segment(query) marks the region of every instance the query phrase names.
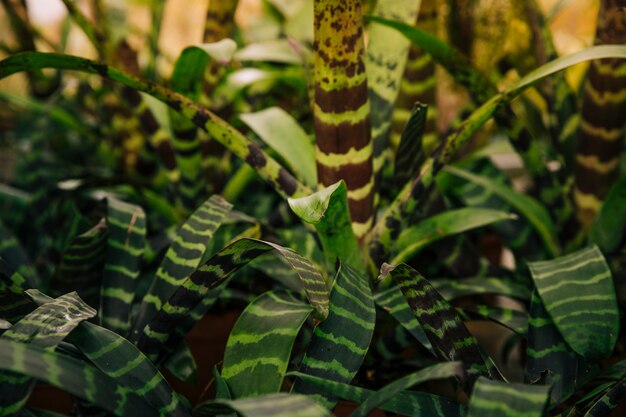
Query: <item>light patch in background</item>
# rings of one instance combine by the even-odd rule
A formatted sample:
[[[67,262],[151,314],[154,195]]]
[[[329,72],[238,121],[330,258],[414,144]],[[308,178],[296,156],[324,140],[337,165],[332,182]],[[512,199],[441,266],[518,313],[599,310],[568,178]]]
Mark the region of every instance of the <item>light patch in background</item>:
[[[35,25],[44,26],[53,25],[65,16],[67,12],[62,2],[54,0],[27,0],[29,17]]]

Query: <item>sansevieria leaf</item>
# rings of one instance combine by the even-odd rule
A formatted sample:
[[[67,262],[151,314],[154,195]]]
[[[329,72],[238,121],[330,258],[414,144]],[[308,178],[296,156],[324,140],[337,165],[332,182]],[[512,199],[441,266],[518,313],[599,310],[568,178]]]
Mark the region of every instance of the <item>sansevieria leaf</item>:
[[[600,250],[595,245],[549,261],[532,262],[528,264],[539,295],[556,327],[570,347],[577,353],[587,359],[595,359],[609,356],[613,350],[619,333],[619,312],[611,272]]]
[[[300,367],[301,372],[339,382],[349,383],[359,369],[367,353],[373,335],[376,318],[375,308],[367,275],[359,273],[347,263],[341,263],[330,297],[329,316],[315,328],[312,339],[309,343]],[[315,398],[329,409],[334,407],[336,400],[315,390],[300,381],[296,381],[292,391],[310,395],[316,394]]]
[[[313,310],[311,306],[296,298],[291,292],[273,291],[262,294],[249,304],[238,319],[230,334],[225,350],[222,376],[227,383],[233,398],[238,399],[279,392],[286,372],[293,345],[300,329]]]
[[[470,399],[468,417],[542,417],[548,402],[550,386],[518,384],[509,384],[497,381],[493,381],[480,377],[476,383]]]

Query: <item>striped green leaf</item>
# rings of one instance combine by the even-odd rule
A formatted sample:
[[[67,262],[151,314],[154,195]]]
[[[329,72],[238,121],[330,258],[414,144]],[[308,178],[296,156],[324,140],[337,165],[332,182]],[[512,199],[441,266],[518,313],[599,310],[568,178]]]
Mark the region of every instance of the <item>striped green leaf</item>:
[[[158,416],[159,414],[136,393],[121,391],[115,381],[88,363],[78,359],[31,345],[0,338],[0,369],[27,375],[59,388],[119,417],[124,417],[129,415]]]
[[[517,384],[511,384],[495,381],[491,381],[485,378],[479,378],[470,397],[468,417],[542,417],[548,403],[550,387],[548,386]]]
[[[26,280],[20,273],[16,271],[14,267],[10,265],[2,258],[0,258],[0,291],[13,293],[18,294],[22,294],[26,290],[28,286]]]
[[[624,238],[626,231],[626,175],[617,181],[613,186],[607,195],[594,223],[589,232],[589,241],[599,246],[603,253],[609,254],[620,248],[620,245],[625,245]]]
[[[502,295],[524,301],[530,300],[531,296],[531,289],[525,284],[509,279],[489,277],[483,278],[472,278],[457,280],[438,279],[431,282],[433,286],[445,299],[450,301],[468,296],[486,294],[493,294]]]
[[[300,179],[307,185],[312,188],[317,185],[317,175],[315,165],[315,150],[308,135],[291,115],[278,107],[271,107],[258,112],[241,114],[239,118],[245,123],[269,146],[281,156],[296,175]]]
[[[132,340],[137,340],[145,326],[154,318],[157,313],[181,285],[196,269],[200,263],[210,241],[214,233],[219,227],[232,206],[220,197],[216,195],[206,200],[202,206],[198,208],[180,228],[157,271],[151,286],[140,307],[138,315],[133,324],[133,331],[130,336]]]
[[[25,285],[29,288],[38,288],[41,286],[40,279],[35,268],[34,268],[20,244],[13,234],[4,225],[0,220],[0,257],[11,264],[12,267],[26,280]]]
[[[117,334],[106,329],[89,323],[82,323],[68,338],[101,372],[115,381],[119,393],[123,394],[134,393],[141,396],[143,401],[149,404],[155,415],[178,415],[182,416],[189,415],[188,411],[154,364],[130,342]]]
[[[481,374],[495,376],[493,371],[483,359],[482,354],[475,338],[471,335],[454,309],[432,286],[421,274],[406,264],[401,264],[395,267],[384,263],[381,269],[381,279],[390,274],[402,291],[410,307],[439,357],[448,361],[461,360],[468,371],[470,385],[477,376]]]
[[[425,158],[422,147],[428,111],[428,105],[420,103],[416,103],[402,132],[394,164],[394,178],[397,184],[401,185],[405,183],[410,179],[416,176]]]
[[[329,316],[315,328],[312,338],[309,343],[300,367],[300,372],[339,382],[349,383],[358,371],[367,353],[373,336],[376,314],[368,277],[367,275],[359,273],[347,263],[342,263],[340,267],[330,297]],[[315,395],[316,400],[329,409],[333,408],[336,403],[336,399],[310,387],[300,381],[296,381],[292,391],[309,395]]]
[[[549,261],[533,262],[528,264],[539,295],[554,324],[570,347],[577,353],[585,358],[592,359],[609,356],[615,345],[619,331],[619,312],[611,272],[600,250],[595,245]]]
[[[449,166],[444,169],[452,174],[465,179],[481,186],[498,196],[508,203],[531,223],[542,239],[547,248],[553,256],[557,256],[560,251],[553,223],[546,209],[531,197],[520,193],[507,186],[485,177],[479,176],[452,166]]]
[[[577,375],[579,371],[580,359],[565,342],[552,321],[536,291],[532,296],[529,314],[529,325],[527,339],[525,382],[534,383],[545,381],[552,386],[551,396],[554,403],[559,403],[573,392],[577,384]]]
[[[303,285],[305,293],[317,319],[324,320],[328,315],[328,290],[324,278],[310,261],[294,252],[277,244],[251,239],[240,239],[221,250],[183,282],[146,327],[138,343],[138,347],[149,357],[154,360],[167,351],[163,349],[179,342],[208,309],[214,299],[207,295],[211,289],[217,287],[236,271],[258,257],[269,252],[273,252],[282,258],[297,274]]]
[[[520,335],[526,335],[528,327],[528,317],[527,313],[521,311],[508,308],[498,307],[494,307],[482,304],[479,304],[474,306],[457,309],[461,315],[466,321],[474,319],[483,320],[489,320],[502,325],[507,328]]]
[[[121,201],[111,196],[107,196],[107,219],[108,235],[101,292],[99,317],[101,325],[124,336],[130,329],[130,310],[133,302],[141,262],[144,250],[146,231],[146,215],[141,207]]]
[[[399,92],[409,50],[409,41],[403,35],[392,29],[382,25],[373,23],[369,28],[369,40],[365,56],[365,62],[368,92],[371,105],[372,138],[374,149],[374,173],[380,173],[386,157],[385,153],[392,120],[392,111]],[[415,0],[379,0],[373,13],[378,16],[402,21],[408,23],[413,23],[417,16],[421,1]]]
[[[289,205],[296,215],[306,222],[314,225],[321,241],[329,270],[334,269],[335,262],[339,259],[355,267],[361,272],[365,271],[364,263],[361,257],[356,238],[351,226],[347,194],[347,188],[344,181],[342,180],[309,196],[296,199],[288,199]]]
[[[197,375],[197,365],[194,357],[187,343],[183,341],[168,355],[163,364],[163,367],[169,371],[173,375],[181,381],[190,382],[195,382]]]
[[[407,303],[403,293],[398,287],[393,286],[375,295],[374,299],[377,305],[394,317],[399,324],[423,346],[427,349],[434,355],[436,355],[429,340],[421,326],[419,321],[415,320],[415,316]]]
[[[619,405],[626,396],[626,378],[622,378],[601,396],[591,406],[584,415],[584,417],[593,417],[608,416],[612,414],[611,412]]]
[[[83,321],[96,315],[96,311],[83,302],[77,293],[73,292],[52,300],[42,305],[27,315],[2,334],[2,339],[36,346],[43,349],[53,350],[63,339]],[[0,416],[13,415],[24,406],[34,386],[34,381],[27,375],[22,375],[11,372],[1,372],[0,377]]]
[[[250,398],[231,401],[225,400],[218,400],[206,402],[199,405],[194,409],[193,417],[222,415],[235,412],[242,417],[332,417],[331,413],[313,400],[303,395],[278,393]]]
[[[407,416],[422,417],[449,417],[464,416],[464,411],[461,405],[447,400],[442,397],[426,393],[407,390],[402,390],[391,396],[376,406],[382,410]],[[304,381],[308,384],[342,399],[357,403],[362,403],[377,392],[375,391],[322,378],[298,372],[292,372],[287,375],[294,376]]]
[[[463,365],[458,362],[451,362],[447,363],[437,364],[408,375],[396,380],[370,395],[351,415],[351,417],[365,417],[375,408],[401,392],[415,385],[428,381],[449,378],[454,378],[459,379],[463,377]]]
[[[489,225],[506,220],[516,219],[516,215],[494,209],[473,208],[469,207],[460,209],[448,210],[423,220],[416,225],[406,229],[400,234],[391,248],[399,253],[391,260],[391,264],[398,264],[408,260],[423,248],[436,241],[452,235],[460,234],[473,229]]]
[[[84,300],[91,305],[96,307],[99,294],[98,290],[102,281],[103,269],[108,237],[108,227],[103,218],[99,223],[85,232],[72,238],[64,252],[60,262],[50,283],[49,290],[51,295],[56,296],[76,290]]]
[[[312,312],[311,306],[295,298],[291,292],[273,291],[262,294],[250,303],[242,313],[231,332],[225,350],[222,376],[227,383],[233,398],[237,399],[279,392],[286,372],[293,345],[301,327]]]

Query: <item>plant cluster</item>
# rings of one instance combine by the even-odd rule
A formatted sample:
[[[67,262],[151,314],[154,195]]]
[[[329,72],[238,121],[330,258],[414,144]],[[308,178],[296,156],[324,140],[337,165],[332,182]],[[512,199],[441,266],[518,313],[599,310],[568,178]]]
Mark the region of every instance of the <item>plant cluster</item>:
[[[558,58],[544,11],[535,1],[508,1],[501,5],[525,30],[530,42],[497,53],[497,65],[486,74],[470,57],[480,1],[388,0],[265,0],[262,29],[247,33],[233,23],[238,0],[209,0],[202,42],[185,47],[169,64],[158,47],[164,2],[150,0],[151,28],[139,49],[126,40],[131,30],[108,2],[88,1],[89,15],[72,0],[64,0],[70,25],[77,25],[98,53],[96,60],[65,54],[66,38],[54,43],[29,22],[27,2],[6,0],[1,4],[14,40],[1,44],[0,79],[25,74],[28,94],[0,92],[0,148],[15,165],[0,194],[0,416],[48,416],[57,414],[33,406],[33,390],[41,381],[71,394],[74,415],[159,416],[223,415],[316,417],[342,413],[347,400],[355,417],[381,411],[408,416],[609,416],[626,395],[626,363],[622,316],[626,305],[626,177],[622,172],[626,99],[626,8],[622,0],[600,0],[595,46]],[[172,388],[176,381],[194,382],[207,367],[191,349],[188,335],[204,319],[235,309],[239,313],[203,398],[188,398]],[[448,112],[436,97],[437,75],[444,72],[470,95],[464,111],[450,127],[437,128],[437,112]],[[580,86],[570,85],[562,70],[590,60],[590,67]],[[522,167],[515,175],[494,163],[494,154],[516,154]],[[438,38],[438,13],[449,12],[449,43]]]

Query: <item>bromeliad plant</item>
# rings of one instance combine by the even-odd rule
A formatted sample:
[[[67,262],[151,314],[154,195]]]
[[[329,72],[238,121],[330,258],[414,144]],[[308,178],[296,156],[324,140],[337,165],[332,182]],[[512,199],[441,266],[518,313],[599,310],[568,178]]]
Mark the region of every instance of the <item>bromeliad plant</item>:
[[[0,278],[2,415],[41,413],[24,407],[36,377],[77,396],[79,414],[97,413],[91,405],[115,415],[329,415],[340,399],[359,403],[353,415],[365,416],[376,408],[403,415],[607,415],[624,396],[623,337],[620,333],[625,236],[625,178],[617,179],[623,132],[626,14],[619,0],[602,0],[595,47],[558,59],[542,12],[533,1],[525,5],[535,46],[529,58],[538,68],[530,72],[518,61],[511,62],[520,78],[500,89],[461,52],[412,24],[437,19],[434,2],[378,0],[365,27],[361,1],[315,0],[312,7],[313,29],[312,50],[303,42],[276,42],[239,48],[228,38],[237,1],[210,2],[204,44],[183,50],[166,85],[156,77],[158,23],[150,36],[148,65],[143,72],[128,44],[114,42],[106,27],[92,26],[70,0],[63,3],[101,55],[96,61],[60,53],[22,52],[0,61],[0,78],[27,71],[33,91],[46,98],[44,69],[71,70],[97,75],[103,83],[67,100],[81,100],[91,117],[107,116],[99,130],[74,117],[61,104],[51,116],[88,143],[100,135],[107,139],[93,148],[105,172],[77,171],[78,186],[57,174],[42,192],[31,186],[32,196],[12,188],[2,189],[2,201],[9,214],[28,207],[35,219],[3,216]],[[252,296],[230,334],[221,370],[214,370],[215,399],[190,408],[161,375],[163,366],[182,379],[190,377],[195,364],[182,339],[224,293],[222,289],[233,273],[254,259],[251,279]],[[433,104],[413,103],[432,99],[434,61],[470,92],[472,111],[439,141],[433,129]],[[491,118],[506,135],[533,186],[526,194],[512,189],[508,177],[487,158],[502,142],[471,147],[470,141]],[[476,241],[486,225],[512,253],[516,264],[505,266],[482,257]],[[255,174],[271,186],[301,222],[267,215],[276,195],[244,195]],[[477,320],[489,320],[510,331],[504,348],[480,345],[473,332]],[[560,71],[590,59],[592,64],[578,114],[578,98]],[[266,89],[310,92],[311,113]],[[206,169],[221,164],[238,168],[226,185],[205,180]],[[29,28],[21,5],[4,3],[16,28]],[[273,1],[285,29],[297,14],[285,2]],[[254,78],[263,97],[259,101],[239,87],[244,78]],[[232,209],[216,190],[260,218],[258,222]],[[533,86],[541,100],[522,99],[522,112],[513,101]],[[145,93],[170,107],[158,118]],[[216,153],[216,143],[247,164],[248,168]],[[38,33],[21,30],[22,50]],[[421,384],[445,379],[447,391]],[[152,10],[155,24],[164,11],[156,2]],[[69,232],[59,240],[50,235],[63,226]],[[522,361],[507,360],[510,352],[524,352]],[[279,75],[310,82],[278,82]],[[234,62],[257,62],[236,70]],[[308,140],[307,129],[315,131],[315,145]],[[103,101],[102,109],[90,101],[94,95]],[[249,126],[249,136],[232,125]],[[41,108],[40,101],[26,101],[31,108]],[[37,267],[30,266],[29,256],[37,255]]]

